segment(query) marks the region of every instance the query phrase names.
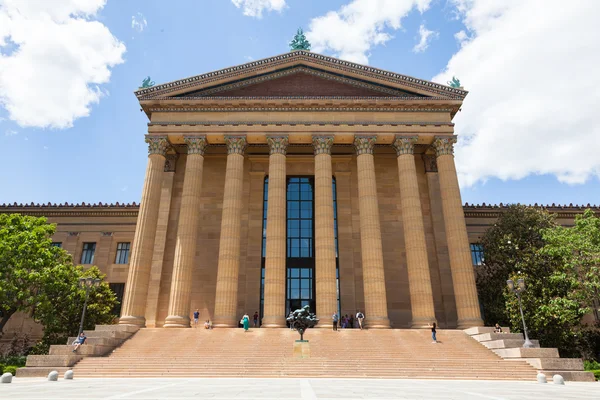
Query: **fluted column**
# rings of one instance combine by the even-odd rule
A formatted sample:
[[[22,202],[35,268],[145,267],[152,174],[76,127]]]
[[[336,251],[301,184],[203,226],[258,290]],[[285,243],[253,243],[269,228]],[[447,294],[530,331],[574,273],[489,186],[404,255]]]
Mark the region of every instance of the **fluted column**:
[[[336,261],[335,244],[333,199],[332,184],[332,169],[331,150],[334,140],[334,136],[313,136],[312,140],[314,148],[315,160],[315,253],[316,304],[317,313],[320,317],[320,321],[317,327],[326,328],[332,326],[331,316],[337,309]]]
[[[359,207],[360,222],[361,249],[365,306],[365,317],[366,326],[370,328],[390,328],[387,310],[387,300],[385,282],[381,235],[376,181],[373,152],[376,136],[355,136],[354,143],[357,154]]]
[[[133,324],[141,326],[145,325],[145,312],[153,250],[160,203],[160,195],[166,152],[169,146],[167,136],[151,136],[147,135],[145,139],[149,147],[148,161],[143,189],[130,260],[128,276],[123,302],[122,316],[119,321],[120,324]]]
[[[288,136],[270,136],[266,138],[270,148],[269,167],[269,178],[266,243],[265,275],[264,292],[264,314],[262,327],[269,328],[285,327],[286,256],[286,154],[288,142]]]
[[[481,317],[475,280],[462,204],[453,154],[453,146],[456,141],[455,135],[449,137],[436,137],[433,143],[436,153],[442,205],[450,262],[458,320],[458,328],[463,329],[475,326],[483,326]]]
[[[225,136],[228,152],[226,170],[220,241],[215,303],[214,327],[237,327],[239,318],[237,313],[238,275],[239,275],[241,226],[242,198],[244,163],[244,152],[247,145],[246,138],[242,136]]]
[[[190,295],[198,234],[198,227],[202,180],[203,170],[204,154],[207,143],[205,136],[183,137],[187,147],[187,155],[180,212],[177,233],[169,305],[168,314],[163,327],[172,328],[190,327]]]
[[[393,146],[397,153],[401,207],[407,265],[412,316],[411,328],[423,328],[435,321],[435,314],[424,228],[421,204],[414,155],[414,144],[418,137],[410,137],[396,136]]]

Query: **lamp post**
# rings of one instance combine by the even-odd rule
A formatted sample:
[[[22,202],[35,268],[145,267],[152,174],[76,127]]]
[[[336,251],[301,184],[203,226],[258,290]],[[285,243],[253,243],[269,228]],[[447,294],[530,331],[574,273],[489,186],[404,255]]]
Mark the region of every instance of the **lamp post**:
[[[521,314],[524,331],[525,341],[523,345],[524,348],[529,348],[534,347],[533,343],[529,340],[528,333],[524,317],[522,306],[521,298],[521,294],[526,290],[525,288],[524,279],[517,279],[517,286],[515,286],[514,281],[509,279],[507,283],[509,290],[513,292],[517,296],[519,304],[520,314]]]
[[[85,288],[86,292],[85,296],[85,300],[80,324],[79,331],[77,336],[81,335],[83,328],[86,310],[89,296],[89,292],[92,287],[98,287],[101,281],[100,279],[96,279],[89,277],[87,278],[80,278],[78,283],[80,288]]]

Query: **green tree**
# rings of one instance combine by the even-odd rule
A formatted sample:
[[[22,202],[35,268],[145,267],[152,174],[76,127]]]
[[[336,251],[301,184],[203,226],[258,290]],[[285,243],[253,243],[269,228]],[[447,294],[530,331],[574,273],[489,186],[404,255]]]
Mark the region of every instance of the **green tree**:
[[[70,255],[63,249],[53,246],[51,238],[55,231],[55,226],[47,223],[47,219],[17,214],[0,214],[0,308],[2,315],[0,322],[0,334],[11,316],[18,311],[27,313],[44,326],[43,347],[62,342],[70,335],[76,335],[85,298],[85,290],[78,286],[79,277],[105,278],[95,266],[86,270],[81,266],[74,266]],[[90,290],[85,328],[88,329],[99,323],[110,323],[114,318],[112,311],[116,303],[116,297],[104,281],[100,286]]]
[[[556,226],[553,216],[544,210],[520,205],[509,205],[493,226],[488,229],[480,241],[484,251],[483,265],[477,268],[477,284],[479,299],[483,307],[484,320],[487,326],[497,323],[508,326],[510,319],[506,307],[505,295],[506,281],[525,266],[537,262],[537,251],[544,246],[542,235],[543,230]],[[546,269],[551,267],[545,264]]]

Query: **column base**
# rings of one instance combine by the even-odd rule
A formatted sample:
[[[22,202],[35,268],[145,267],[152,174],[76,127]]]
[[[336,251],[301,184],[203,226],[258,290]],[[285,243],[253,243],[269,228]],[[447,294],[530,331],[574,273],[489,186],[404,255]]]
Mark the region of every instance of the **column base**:
[[[423,318],[413,319],[411,323],[411,329],[422,329],[431,327],[432,324],[436,321],[435,317],[425,317]]]
[[[480,327],[484,326],[483,320],[480,318],[469,318],[467,319],[459,319],[457,323],[457,329],[461,329],[462,330],[474,327]]]
[[[215,316],[213,320],[213,328],[237,328],[239,325],[239,321],[237,317],[225,316]],[[250,320],[250,324],[252,325],[254,321]]]
[[[144,317],[138,316],[123,316],[119,318],[119,325],[133,325],[137,326],[144,327],[146,322]]]
[[[165,328],[190,328],[190,318],[186,316],[168,316],[165,320],[165,324],[162,326]]]
[[[286,323],[286,319],[283,317],[275,316],[277,317],[269,317],[265,316],[262,321],[261,328],[282,328],[287,327]]]
[[[365,328],[372,329],[389,329],[391,328],[389,318],[385,317],[368,317],[368,314],[364,320]]]

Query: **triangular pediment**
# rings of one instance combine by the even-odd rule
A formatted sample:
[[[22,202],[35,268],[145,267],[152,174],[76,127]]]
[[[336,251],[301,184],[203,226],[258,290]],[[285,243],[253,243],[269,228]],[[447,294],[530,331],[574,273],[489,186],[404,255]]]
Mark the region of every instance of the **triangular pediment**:
[[[305,97],[423,97],[420,94],[398,89],[387,85],[375,84],[366,80],[356,79],[305,66],[298,66],[254,76],[182,94],[175,97],[290,97],[294,96]]]
[[[333,58],[305,51],[295,51],[289,53],[168,83],[138,90],[135,94],[140,100],[224,97],[228,98],[251,97],[390,97],[407,98],[428,98],[462,100],[467,95],[466,91],[427,81]]]

